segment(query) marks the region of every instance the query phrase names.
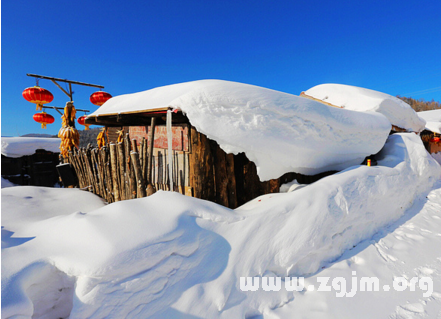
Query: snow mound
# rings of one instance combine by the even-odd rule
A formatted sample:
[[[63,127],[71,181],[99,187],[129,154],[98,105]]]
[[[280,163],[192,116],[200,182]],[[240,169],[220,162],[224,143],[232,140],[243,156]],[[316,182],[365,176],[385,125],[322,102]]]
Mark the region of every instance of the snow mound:
[[[366,156],[377,153],[383,146],[391,127],[390,123],[382,114],[356,112],[349,110],[334,108],[312,100],[281,92],[247,84],[217,80],[201,80],[156,88],[142,92],[114,97],[108,101],[90,116],[139,111],[167,107],[182,110],[196,129],[217,142],[225,152],[235,154],[242,152],[257,165],[257,173],[262,181],[277,178],[288,172],[294,172],[311,175],[332,170],[340,170],[361,163]]]
[[[59,147],[61,142],[61,138],[47,138],[25,137],[1,137],[1,154],[8,157],[16,158],[28,155],[34,154],[37,149],[43,149],[55,153],[59,153]]]
[[[373,90],[352,86],[339,84],[321,84],[307,90],[305,94],[314,98],[327,102],[345,109],[364,112],[371,111],[380,113],[387,117],[392,124],[408,131],[420,132],[424,129],[425,123],[407,103],[393,96]]]
[[[441,134],[441,109],[437,109],[439,110],[434,110],[418,112],[418,116],[426,121],[426,125],[425,128],[433,132]]]
[[[379,167],[355,166],[293,192],[267,195],[258,198],[233,211],[213,203],[169,192],[159,192],[147,198],[123,201],[104,206],[101,200],[89,193],[71,189],[55,189],[32,187],[15,187],[2,190],[2,241],[6,242],[2,250],[2,317],[30,317],[34,314],[51,313],[52,317],[89,318],[170,318],[174,316],[210,318],[244,318],[268,313],[293,300],[293,293],[284,291],[240,291],[240,277],[265,277],[313,274],[351,248],[400,218],[418,196],[425,195],[441,174],[441,168],[428,154],[418,136],[410,133],[391,135],[378,158]]]

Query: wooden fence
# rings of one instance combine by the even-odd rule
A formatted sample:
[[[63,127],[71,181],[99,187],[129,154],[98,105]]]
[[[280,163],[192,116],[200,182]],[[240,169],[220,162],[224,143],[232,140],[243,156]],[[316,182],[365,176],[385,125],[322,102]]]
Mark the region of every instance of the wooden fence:
[[[166,150],[160,150],[154,149],[149,171],[149,158],[147,142],[144,138],[139,144],[134,140],[130,141],[129,134],[126,134],[124,140],[120,143],[110,143],[100,149],[91,146],[70,152],[68,157],[65,161],[72,165],[77,175],[80,188],[87,189],[101,197],[110,203],[122,200],[138,198],[149,196],[158,189],[169,190],[170,180]],[[174,190],[187,195],[192,195],[191,189],[188,185],[188,153],[178,152],[173,152],[173,180]]]

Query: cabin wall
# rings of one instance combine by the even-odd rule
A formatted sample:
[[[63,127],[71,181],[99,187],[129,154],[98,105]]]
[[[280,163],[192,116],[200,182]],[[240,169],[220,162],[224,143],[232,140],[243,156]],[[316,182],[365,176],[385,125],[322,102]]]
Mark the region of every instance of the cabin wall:
[[[261,182],[257,174],[256,165],[252,162],[242,153],[236,155],[230,154],[226,154],[215,141],[208,139],[205,135],[200,133],[193,127],[191,127],[191,150],[189,158],[190,172],[190,185],[193,190],[193,196],[199,198],[212,201],[230,208],[235,208],[261,195],[272,193],[278,193],[281,185],[296,179],[301,183],[311,183],[325,176],[329,175],[334,172],[329,172],[313,176],[309,176],[293,173],[287,173],[277,179]]]

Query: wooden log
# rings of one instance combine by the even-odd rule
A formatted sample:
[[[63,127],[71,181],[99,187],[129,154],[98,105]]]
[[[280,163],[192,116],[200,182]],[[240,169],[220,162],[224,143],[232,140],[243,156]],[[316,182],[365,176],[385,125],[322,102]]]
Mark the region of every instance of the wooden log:
[[[132,139],[132,151],[138,153],[137,141],[134,139]]]
[[[131,164],[131,160],[130,155],[131,147],[129,133],[127,133],[124,139],[125,152],[126,164],[126,173],[128,177],[128,192],[127,197],[128,199],[132,199],[136,198],[136,183],[134,171]]]
[[[144,180],[142,176],[141,168],[139,160],[139,154],[135,152],[132,151],[130,155],[131,155],[131,158],[135,174],[136,181],[137,185],[137,198],[141,198],[146,196],[146,189],[145,185]]]
[[[118,177],[118,173],[117,154],[116,145],[114,144],[110,144],[110,158],[111,170],[113,189],[115,203],[116,202],[121,200],[119,192],[120,186],[119,188],[118,182],[119,184]]]
[[[140,159],[141,168],[142,172],[143,178],[145,181],[147,179],[147,175],[148,149],[148,145],[147,141],[143,136],[142,143],[142,149],[140,153],[142,153],[142,160]],[[141,157],[141,154],[140,155]]]
[[[84,148],[80,150],[81,156],[80,158],[83,166],[85,169],[85,176],[87,181],[86,186],[89,191],[92,191],[92,174],[88,160],[86,150]]]
[[[153,156],[155,128],[156,126],[156,117],[152,117],[151,119],[151,123],[150,130],[148,136],[148,153],[147,174],[147,183],[153,183],[152,178],[152,174]]]
[[[144,168],[145,170],[144,157],[144,150],[146,146],[146,142],[145,137],[142,137],[142,138],[139,144],[139,156],[141,171],[143,175],[144,180],[145,178],[145,173]]]
[[[105,172],[106,186],[106,193],[107,203],[111,203],[115,201],[113,191],[113,183],[111,174],[110,153],[109,148],[105,147],[101,148],[101,155],[104,167]]]
[[[124,147],[123,143],[118,143],[117,145],[118,159],[119,171],[120,191],[120,196],[121,200],[124,200],[129,198],[126,198],[126,189],[128,188],[126,184],[127,178],[126,180],[125,162],[124,151]]]

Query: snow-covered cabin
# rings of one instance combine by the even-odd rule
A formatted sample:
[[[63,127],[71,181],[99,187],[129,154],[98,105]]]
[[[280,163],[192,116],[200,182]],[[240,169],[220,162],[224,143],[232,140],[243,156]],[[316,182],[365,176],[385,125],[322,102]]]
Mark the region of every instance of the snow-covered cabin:
[[[436,110],[424,111],[418,112],[418,116],[426,121],[425,128],[421,134],[422,139],[425,146],[429,153],[436,154],[435,156],[441,159],[441,109]]]
[[[58,174],[56,168],[59,162],[59,148],[61,140],[57,138],[23,137],[1,137],[1,152],[2,156],[1,161],[1,173],[2,177],[17,185],[23,185],[46,186],[52,187],[59,182]]]
[[[391,123],[382,113],[362,112],[332,107],[310,99],[252,85],[220,80],[201,80],[160,87],[141,92],[113,97],[86,118],[86,123],[106,126],[114,131],[123,129],[130,134],[130,138],[139,141],[143,138],[147,140],[152,116],[157,119],[154,142],[154,166],[153,175],[155,187],[168,184],[168,137],[172,142],[173,185],[178,185],[182,193],[213,201],[229,207],[236,207],[262,194],[279,191],[280,185],[295,178],[302,183],[312,182],[332,171],[337,171],[362,163],[366,157],[381,150],[391,130]],[[167,116],[170,120],[171,128],[167,129]]]

